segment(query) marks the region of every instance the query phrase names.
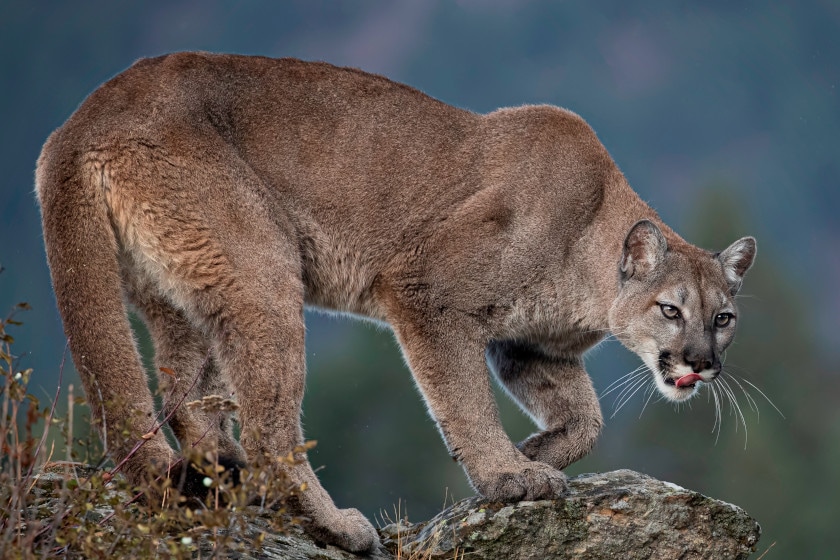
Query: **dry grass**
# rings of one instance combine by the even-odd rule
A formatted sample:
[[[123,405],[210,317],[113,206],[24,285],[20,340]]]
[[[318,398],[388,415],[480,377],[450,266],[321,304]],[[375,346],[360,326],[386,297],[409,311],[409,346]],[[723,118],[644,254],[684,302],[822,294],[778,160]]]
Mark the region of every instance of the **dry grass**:
[[[96,442],[73,439],[73,409],[86,406],[84,400],[74,396],[72,386],[62,395],[63,362],[59,372],[59,385],[49,405],[44,407],[28,390],[33,371],[22,368],[13,352],[14,338],[8,331],[22,325],[17,316],[30,306],[19,304],[0,323],[0,447],[0,557],[5,558],[42,558],[58,556],[73,558],[150,557],[162,558],[225,557],[236,551],[258,552],[265,534],[247,523],[256,511],[272,511],[268,529],[279,533],[296,521],[285,514],[286,499],[304,489],[291,486],[276,464],[295,460],[292,455],[278,458],[267,457],[240,473],[240,485],[230,483],[224,469],[207,457],[188,457],[204,473],[208,494],[204,501],[184,498],[164,475],[148,482],[155,494],[165,499],[148,504],[139,488],[131,488],[119,473],[122,463],[114,464],[106,450],[98,449]],[[231,412],[228,401],[212,397],[193,406],[214,407],[219,415]],[[55,409],[62,398],[67,398],[67,416],[58,417]],[[144,444],[143,439],[133,445],[134,453]],[[154,429],[159,429],[168,419],[161,419]],[[304,453],[308,446],[294,451]]]
[[[443,557],[436,555],[438,547],[445,535],[446,528],[445,524],[440,524],[428,535],[422,539],[418,539],[418,528],[409,521],[407,515],[402,512],[402,503],[398,502],[392,514],[382,509],[379,522],[381,534],[384,528],[385,545],[394,555],[396,560],[430,560]],[[456,546],[447,560],[463,560],[467,557],[467,553]],[[452,542],[459,542],[454,523],[451,527],[452,535]],[[446,508],[446,499],[442,508]]]

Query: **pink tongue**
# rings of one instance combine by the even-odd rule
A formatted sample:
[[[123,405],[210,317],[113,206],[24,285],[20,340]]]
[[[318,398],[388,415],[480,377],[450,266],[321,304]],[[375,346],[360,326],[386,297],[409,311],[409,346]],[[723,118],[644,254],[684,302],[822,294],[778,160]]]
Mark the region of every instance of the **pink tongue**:
[[[679,388],[680,387],[688,386],[693,384],[699,381],[702,381],[702,377],[698,374],[692,373],[693,374],[688,374],[681,377],[675,381],[675,386]]]

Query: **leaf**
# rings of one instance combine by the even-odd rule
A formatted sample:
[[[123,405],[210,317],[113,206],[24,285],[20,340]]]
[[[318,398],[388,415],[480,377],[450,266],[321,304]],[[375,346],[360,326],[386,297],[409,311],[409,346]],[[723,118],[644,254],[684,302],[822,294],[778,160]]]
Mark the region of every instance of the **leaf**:
[[[304,453],[314,448],[317,444],[317,440],[309,440],[300,445],[296,446],[293,451],[295,453]]]
[[[159,367],[159,371],[174,378],[175,377],[176,377],[175,371],[170,368],[166,367]]]
[[[26,302],[21,302],[16,305],[17,308],[20,309],[27,310],[31,310],[31,305]]]
[[[157,431],[153,430],[141,436],[141,439],[147,440],[151,439],[155,436],[156,432]]]

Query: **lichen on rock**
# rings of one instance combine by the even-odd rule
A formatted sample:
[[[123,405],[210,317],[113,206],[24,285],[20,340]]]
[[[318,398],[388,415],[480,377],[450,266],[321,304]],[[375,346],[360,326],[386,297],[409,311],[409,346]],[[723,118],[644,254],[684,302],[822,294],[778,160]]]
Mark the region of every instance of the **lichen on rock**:
[[[582,475],[570,480],[570,496],[563,500],[498,504],[472,498],[456,503],[429,521],[403,530],[399,545],[393,539],[385,540],[394,551],[398,545],[405,553],[422,553],[422,558],[453,558],[462,554],[472,559],[516,558],[521,559],[573,558],[577,560],[608,558],[666,560],[678,559],[687,560],[713,558],[721,560],[745,559],[754,551],[760,534],[760,526],[740,508],[630,470],[621,470],[608,473]]]

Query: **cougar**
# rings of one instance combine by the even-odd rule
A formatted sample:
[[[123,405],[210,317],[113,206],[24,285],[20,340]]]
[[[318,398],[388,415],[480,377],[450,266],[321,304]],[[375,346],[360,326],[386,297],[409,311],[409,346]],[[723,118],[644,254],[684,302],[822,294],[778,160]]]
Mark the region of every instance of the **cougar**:
[[[106,435],[130,418],[129,442],[109,448],[118,462],[145,433],[148,440],[125,464],[128,478],[138,484],[172,465],[177,456],[161,432],[146,434],[157,413],[126,313],[130,305],[145,321],[154,341],[156,365],[188,379],[164,405],[173,431],[184,447],[198,444],[234,470],[261,455],[284,456],[304,441],[299,421],[305,376],[304,307],[313,306],[389,324],[448,448],[480,495],[497,502],[561,498],[568,488],[562,469],[590,452],[603,424],[597,395],[580,356],[610,332],[646,363],[665,398],[684,401],[721,372],[721,354],[732,341],[738,314],[734,297],[756,253],[755,239],[745,236],[718,254],[695,247],[678,236],[636,195],[587,122],[572,112],[546,105],[505,108],[483,115],[456,108],[380,76],[318,62],[184,52],[141,60],[97,89],[46,142],[37,164],[36,183],[53,286],[72,354],[94,416]],[[281,467],[294,483],[308,486],[294,504],[316,538],[352,551],[366,551],[379,543],[375,529],[357,509],[337,509],[300,451],[301,462]],[[501,427],[491,387],[492,374],[540,429],[516,446]],[[229,421],[176,403],[231,391],[239,405],[240,439],[235,440]]]

